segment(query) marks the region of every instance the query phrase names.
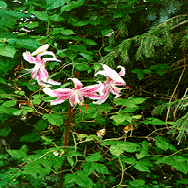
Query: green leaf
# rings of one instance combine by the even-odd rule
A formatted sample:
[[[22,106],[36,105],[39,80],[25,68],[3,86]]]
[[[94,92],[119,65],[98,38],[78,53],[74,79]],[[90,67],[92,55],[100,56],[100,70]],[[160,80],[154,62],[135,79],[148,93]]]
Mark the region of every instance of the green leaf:
[[[60,88],[64,88],[72,84],[69,82],[66,83],[60,86]]]
[[[92,162],[84,162],[84,164],[82,166],[83,170],[88,176],[93,173],[94,169],[95,171],[94,164],[93,162]]]
[[[188,179],[180,179],[182,180],[177,180],[176,183],[179,184],[188,184]]]
[[[28,29],[32,29],[38,27],[39,26],[39,22],[33,22],[28,24],[27,25]]]
[[[46,102],[50,102],[48,101],[53,100],[57,99],[57,97],[43,97],[42,100]]]
[[[69,49],[75,52],[83,52],[87,51],[86,47],[83,45],[73,45],[69,46]]]
[[[72,157],[71,156],[67,156],[67,159],[69,163],[71,166],[72,168],[74,164],[74,161]]]
[[[51,0],[46,0],[46,2],[47,10],[54,9],[60,7],[66,3],[67,2],[68,3],[71,1],[69,0],[55,0],[57,1]]]
[[[33,133],[31,134],[27,134],[21,137],[20,142],[31,142],[32,143],[40,140],[40,138],[38,134],[37,133]]]
[[[24,145],[22,145],[20,149],[20,151],[24,152],[25,154],[28,150],[28,146]]]
[[[137,159],[140,159],[146,156],[149,156],[148,149],[149,151],[149,143],[147,141],[143,141],[141,144],[142,147],[139,148],[140,154],[137,153],[136,155]]]
[[[165,164],[170,165],[177,170],[178,170],[186,174],[187,174],[188,170],[188,166],[187,161],[188,159],[182,156],[175,156],[173,157],[169,156],[165,156],[163,157],[158,159],[157,162],[157,163],[161,163]]]
[[[41,44],[39,41],[32,39],[24,39],[12,38],[14,39],[9,39],[7,42],[12,45],[16,47],[17,48],[26,48],[31,50],[35,50],[42,45]]]
[[[16,54],[16,49],[13,47],[9,45],[1,44],[0,45],[0,55],[7,57],[14,58],[15,52]]]
[[[71,29],[59,28],[54,28],[52,32],[53,35],[57,35],[55,34],[60,33],[64,35],[70,35],[75,34]]]
[[[83,170],[79,170],[81,171],[77,171],[77,178],[76,176],[75,181],[79,186],[83,186],[88,188],[92,188],[94,183],[93,182],[87,175]]]
[[[110,28],[106,29],[103,29],[101,32],[102,36],[104,36],[112,32],[112,29]]]
[[[144,72],[140,69],[136,69],[131,71],[134,73],[137,73],[139,81],[140,79],[141,81],[144,77]]]
[[[117,157],[122,153],[124,152],[124,148],[121,147],[121,144],[117,144],[115,145],[111,145],[109,151],[110,149],[111,154],[117,156]]]
[[[67,155],[72,156],[84,156],[82,154],[76,151],[72,150],[68,151]]]
[[[83,53],[79,53],[79,54],[90,62],[93,58],[93,56],[89,53],[85,52]]]
[[[48,64],[49,70],[52,70],[55,66],[57,63],[58,62],[51,62]]]
[[[84,63],[75,63],[74,66],[75,64],[75,69],[79,71],[87,71],[89,69],[89,65],[88,65]]]
[[[13,96],[10,94],[0,94],[0,98],[9,98]]]
[[[155,138],[157,139],[155,143],[157,146],[158,147],[163,150],[167,151],[169,149],[173,151],[177,151],[177,150],[174,145],[168,143],[169,141],[169,140],[163,137],[159,136]]]
[[[128,107],[133,108],[137,107],[138,104],[142,104],[146,99],[147,98],[137,97],[131,97],[133,98],[128,99],[130,98],[126,99],[122,99],[120,100],[117,98],[114,99],[114,103],[117,105],[122,105]]]
[[[7,151],[11,156],[19,159],[20,158],[25,158],[27,156],[25,152],[18,150],[7,150]]]
[[[62,115],[61,115],[57,113],[52,113],[54,114],[46,114],[41,117],[45,120],[48,120],[51,125],[55,125],[60,126],[63,124],[63,119]]]
[[[87,45],[97,45],[97,44],[94,40],[90,39],[83,39],[82,41]]]
[[[12,115],[16,112],[20,110],[17,110],[19,109],[13,108],[2,106],[0,106],[0,113],[4,113],[7,114],[5,113]]]
[[[48,145],[52,143],[53,141],[54,140],[47,137],[43,136],[40,137],[46,142],[42,144]]]
[[[142,117],[142,115],[135,115],[131,117],[134,119],[141,119]]]
[[[5,137],[11,132],[11,128],[7,127],[5,128],[1,128],[0,131],[0,136],[4,136]]]
[[[95,153],[90,156],[88,156],[85,158],[87,162],[99,161],[100,160],[102,156],[101,157],[100,152],[96,152],[98,153]]]
[[[131,164],[134,165],[137,161],[135,158],[122,155],[121,157],[121,161],[127,163],[127,164]]]
[[[33,99],[32,102],[34,104],[39,105],[42,101],[42,99]]]
[[[36,123],[35,127],[36,126],[41,130],[45,130],[48,126],[48,125],[47,121],[46,121],[42,119],[41,119]]]
[[[116,114],[118,115],[113,115],[109,118],[112,119],[116,122],[116,125],[119,125],[123,123],[126,119],[125,114]],[[132,120],[132,119],[131,118],[131,120]]]
[[[129,181],[130,185],[132,186],[139,187],[144,185],[145,183],[145,181],[140,179],[137,179],[133,181]]]
[[[148,159],[140,159],[139,162],[138,160],[134,166],[134,168],[135,168],[140,171],[143,172],[149,172],[150,174],[150,171],[148,167],[153,167],[153,163],[150,163],[152,162]]]
[[[7,84],[5,80],[1,77],[0,78],[0,83],[5,84]]]
[[[7,107],[15,106],[17,101],[18,100],[11,100],[7,101],[2,104],[2,106]]]
[[[7,4],[5,2],[1,1],[0,2],[0,7],[4,9],[6,9],[7,8]]]
[[[148,119],[147,117],[145,121],[141,121],[146,125],[150,125],[148,124],[157,125],[165,125],[167,124],[163,121],[156,118],[150,117]]]
[[[140,145],[136,143],[126,142],[121,144],[123,145],[121,146],[124,146],[125,151],[128,152],[132,152],[139,151],[139,149]]]
[[[104,164],[94,163],[93,166],[98,173],[103,174],[110,174],[110,173]]]
[[[38,174],[42,177],[43,177],[50,173],[51,172],[51,168],[47,167],[49,168],[45,168],[35,161],[34,162],[30,162],[26,164],[24,169],[23,173],[28,174]]]
[[[65,184],[68,184],[74,182],[77,177],[77,175],[75,174],[69,174],[71,173],[65,175]]]
[[[44,12],[40,11],[32,11],[31,13],[35,15],[39,20],[44,20],[44,21],[48,20],[48,14]]]
[[[28,14],[22,13],[24,12],[12,11],[4,11],[2,12],[13,17],[23,18],[24,17],[30,17],[30,15]]]
[[[74,8],[76,8],[84,4],[84,1],[82,0],[79,0],[70,2],[66,5],[61,7],[61,13],[65,11],[69,11]]]
[[[133,152],[138,151],[138,147],[140,147],[140,145],[135,143],[127,142],[123,143],[119,143],[115,145],[111,145],[110,147],[110,151],[112,154],[113,155],[117,156],[117,157],[122,153],[125,151],[129,152]]]

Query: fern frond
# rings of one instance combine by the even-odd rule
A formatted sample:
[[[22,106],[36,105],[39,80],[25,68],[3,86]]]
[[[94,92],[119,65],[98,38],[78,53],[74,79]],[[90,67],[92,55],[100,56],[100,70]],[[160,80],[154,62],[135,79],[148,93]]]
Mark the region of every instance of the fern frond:
[[[186,138],[186,134],[188,134],[188,111],[184,116],[175,122],[175,123],[171,128],[170,134],[171,133],[172,133],[174,137],[175,134],[177,134],[179,135],[175,138],[178,140],[178,144],[181,142],[182,138]]]
[[[173,110],[177,108],[179,110],[183,111],[187,109],[188,105],[188,96],[183,97],[185,98],[178,99],[169,103],[165,103],[161,105],[154,108],[152,112],[153,115],[160,115],[165,111],[163,110],[167,110],[169,106],[172,110]]]

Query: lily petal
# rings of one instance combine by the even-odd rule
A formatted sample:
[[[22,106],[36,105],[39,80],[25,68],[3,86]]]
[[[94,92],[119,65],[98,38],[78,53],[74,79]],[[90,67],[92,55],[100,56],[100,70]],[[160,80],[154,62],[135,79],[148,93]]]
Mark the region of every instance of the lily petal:
[[[52,90],[49,88],[43,88],[43,91],[48,95],[52,97],[58,97],[62,96],[66,98],[68,96],[69,98],[72,94],[72,89],[66,88],[60,88],[53,90]]]
[[[45,93],[50,96],[53,97],[58,97],[58,99],[52,100],[50,100],[50,105],[55,105],[63,103],[64,101],[71,97],[72,93],[72,90],[71,89],[61,88],[54,90],[49,89],[51,88],[45,88],[43,89],[44,93]]]
[[[41,79],[42,81],[52,85],[60,85],[62,84],[51,79],[48,80],[49,75],[47,71],[44,67],[40,67],[42,68],[38,71],[39,75],[38,79]]]
[[[82,88],[83,84],[76,78],[70,78],[66,79],[69,80],[69,79],[73,81],[75,85],[75,89],[79,89]]]
[[[106,85],[103,90],[104,96],[103,94],[99,100],[95,102],[95,101],[92,102],[95,104],[100,104],[104,103],[107,99],[109,95],[109,87],[110,86]]]
[[[55,61],[62,62],[56,58],[54,53],[50,51],[46,51],[42,52],[40,55],[39,53],[40,57],[44,55],[49,55],[53,57],[54,58],[44,58],[42,59],[46,62],[47,61]]]
[[[23,54],[23,58],[30,63],[35,63],[36,64],[35,58],[31,56],[30,52],[24,52]]]
[[[117,68],[121,68],[121,71],[117,74],[120,76],[124,76],[125,74],[125,68],[119,65]]]
[[[69,100],[70,103],[72,107],[74,107],[78,104],[80,104],[84,103],[84,101],[83,97],[77,94],[73,95],[72,95]]]
[[[111,84],[110,91],[112,94],[116,95],[115,99],[116,98],[118,97],[121,96],[120,93],[121,89],[116,87],[114,87],[116,86]]]
[[[104,69],[107,76],[108,76],[113,80],[117,82],[125,83],[125,81],[119,76],[117,72],[106,65],[104,63],[103,68]]]

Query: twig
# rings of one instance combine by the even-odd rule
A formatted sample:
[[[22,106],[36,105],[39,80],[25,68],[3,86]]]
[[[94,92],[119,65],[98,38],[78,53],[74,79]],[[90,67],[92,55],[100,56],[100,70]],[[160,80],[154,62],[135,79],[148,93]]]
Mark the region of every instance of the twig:
[[[172,95],[169,101],[169,104],[171,102],[174,96],[178,86],[181,80],[186,68],[185,64],[186,65],[185,51],[184,53],[184,67],[178,81],[178,83],[177,83]],[[169,115],[170,111],[170,107],[169,105],[166,118],[165,122],[167,122]],[[169,129],[169,128],[167,124],[166,124],[168,131]]]

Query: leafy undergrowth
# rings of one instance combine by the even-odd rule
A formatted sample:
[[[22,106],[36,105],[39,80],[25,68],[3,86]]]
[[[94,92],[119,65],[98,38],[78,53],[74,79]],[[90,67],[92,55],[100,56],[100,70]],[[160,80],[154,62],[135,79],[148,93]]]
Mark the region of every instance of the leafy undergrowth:
[[[72,133],[67,150],[62,145],[61,134],[62,132],[61,127],[57,125],[49,128],[47,121],[53,125],[60,121],[62,116],[51,117],[50,114],[43,119],[39,119],[34,128],[41,131],[35,131],[31,134],[27,134],[21,137],[20,141],[27,143],[19,149],[13,149],[5,148],[9,155],[5,154],[1,154],[1,186],[4,187],[58,187],[58,176],[59,172],[63,172],[65,181],[63,187],[120,187],[124,186],[135,187],[185,187],[188,183],[187,175],[188,169],[187,159],[188,157],[186,141],[185,140],[178,146],[177,141],[168,132],[167,125],[171,130],[172,122],[167,123],[155,117],[144,117],[140,114],[140,109],[146,106],[147,100],[141,97],[134,97],[125,99],[114,99],[112,104],[106,103],[97,107],[90,103],[87,112],[85,107],[78,107],[81,109],[74,110],[74,122],[71,127]],[[41,140],[43,149],[29,151],[27,146],[29,142],[35,142]],[[2,146],[6,147],[6,142],[2,139]],[[32,125],[27,122],[28,127]],[[40,136],[42,132],[43,136]]]

